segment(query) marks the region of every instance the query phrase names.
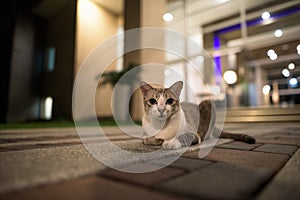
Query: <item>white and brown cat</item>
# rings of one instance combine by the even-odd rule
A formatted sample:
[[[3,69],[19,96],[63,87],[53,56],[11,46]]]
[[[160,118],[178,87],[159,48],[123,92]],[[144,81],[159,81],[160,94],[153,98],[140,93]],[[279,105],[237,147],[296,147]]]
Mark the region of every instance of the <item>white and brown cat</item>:
[[[149,145],[162,145],[163,148],[170,149],[176,149],[193,144],[199,144],[208,133],[210,137],[216,137],[217,129],[215,126],[216,115],[213,103],[207,100],[202,102],[198,105],[186,102],[180,103],[179,98],[183,85],[183,81],[178,81],[168,88],[159,88],[153,87],[143,81],[139,87],[143,97],[144,107],[144,115],[142,120],[142,124],[144,131],[143,143]],[[243,134],[237,134],[227,133],[222,131],[220,137],[223,138],[228,138],[241,141],[248,143],[255,143],[255,139],[253,137]]]

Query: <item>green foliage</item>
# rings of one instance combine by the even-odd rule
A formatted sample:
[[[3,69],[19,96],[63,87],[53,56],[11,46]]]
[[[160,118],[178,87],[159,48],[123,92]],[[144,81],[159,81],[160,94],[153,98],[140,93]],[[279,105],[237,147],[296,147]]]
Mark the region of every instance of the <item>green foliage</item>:
[[[97,79],[101,78],[100,79],[99,86],[103,86],[107,84],[109,84],[114,87],[116,84],[120,79],[123,75],[135,67],[139,65],[138,64],[130,63],[127,68],[124,69],[120,71],[111,71],[103,73],[101,77],[97,76]]]

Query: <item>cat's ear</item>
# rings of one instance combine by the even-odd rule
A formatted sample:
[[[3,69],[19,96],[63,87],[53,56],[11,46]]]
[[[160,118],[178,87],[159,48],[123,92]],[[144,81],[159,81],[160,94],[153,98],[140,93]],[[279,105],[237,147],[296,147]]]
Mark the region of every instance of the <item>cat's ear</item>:
[[[140,85],[140,90],[144,98],[145,97],[146,97],[149,91],[153,89],[149,84],[145,82],[141,82]]]
[[[175,83],[169,88],[167,89],[169,90],[175,95],[176,95],[177,98],[179,98],[181,91],[183,87],[183,82],[181,81],[179,81]]]

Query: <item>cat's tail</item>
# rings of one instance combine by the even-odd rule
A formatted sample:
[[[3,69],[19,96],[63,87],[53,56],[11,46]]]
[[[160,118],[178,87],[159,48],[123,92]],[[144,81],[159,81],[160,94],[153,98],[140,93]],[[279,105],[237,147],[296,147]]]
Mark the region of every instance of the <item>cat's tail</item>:
[[[253,139],[253,137],[246,134],[228,133],[230,132],[221,131],[220,138],[234,139],[235,140],[245,142],[249,144],[254,144],[256,141],[254,137]],[[218,131],[220,131],[219,129]]]
[[[200,120],[198,127],[198,131],[197,131],[202,140],[204,140],[207,134],[211,136],[216,137],[232,139],[239,141],[242,141],[251,144],[256,143],[255,138],[245,134],[238,134],[226,132],[219,129],[215,127],[216,117],[215,105],[214,105],[212,101],[207,100],[205,101],[204,101],[199,104]]]

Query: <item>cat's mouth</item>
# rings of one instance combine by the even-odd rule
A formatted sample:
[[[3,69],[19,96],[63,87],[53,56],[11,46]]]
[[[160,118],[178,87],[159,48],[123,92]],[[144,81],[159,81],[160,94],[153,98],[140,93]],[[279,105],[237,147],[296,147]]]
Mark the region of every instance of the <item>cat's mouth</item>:
[[[162,112],[158,117],[158,118],[164,120],[162,119],[166,119],[166,117]]]

